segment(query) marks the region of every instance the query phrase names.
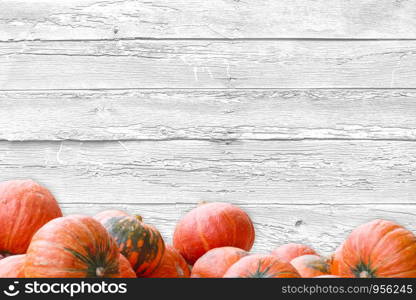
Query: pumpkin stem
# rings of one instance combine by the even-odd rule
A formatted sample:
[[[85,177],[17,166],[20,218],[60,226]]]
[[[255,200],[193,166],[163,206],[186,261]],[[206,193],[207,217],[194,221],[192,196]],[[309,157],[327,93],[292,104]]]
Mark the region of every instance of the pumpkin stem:
[[[137,221],[142,222],[143,220],[142,216],[140,215],[135,215],[136,220],[139,220]]]
[[[362,271],[361,273],[360,271],[359,277],[362,278],[369,278],[371,277],[368,271]]]
[[[105,273],[105,269],[103,267],[99,267],[97,268],[96,269],[96,276],[99,277],[99,278],[104,277]]]

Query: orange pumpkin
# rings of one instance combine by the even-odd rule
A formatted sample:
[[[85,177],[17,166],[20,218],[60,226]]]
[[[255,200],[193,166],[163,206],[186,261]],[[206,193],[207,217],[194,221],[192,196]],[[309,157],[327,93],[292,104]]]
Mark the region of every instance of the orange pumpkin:
[[[1,260],[0,261],[0,278],[24,278],[24,267],[25,259],[26,255],[15,255],[7,257]]]
[[[316,255],[305,255],[294,258],[291,263],[303,278],[309,278],[324,275],[330,275],[330,266],[327,259]]]
[[[153,278],[189,278],[191,273],[188,265],[185,260],[182,256],[174,247],[170,245],[166,245],[166,249],[161,263],[157,269],[148,277]]]
[[[275,257],[271,255],[250,255],[240,259],[227,270],[223,277],[228,278],[299,278],[300,276],[294,267],[288,263],[279,260]]]
[[[217,202],[213,203],[202,204],[185,215],[177,225],[174,233],[173,242],[174,247],[181,253],[189,264],[193,265],[195,261],[208,251],[215,248],[229,246],[240,248],[247,251],[251,249],[254,242],[255,234],[252,222],[248,215],[242,209],[230,204]]]
[[[339,264],[342,245],[336,249],[334,253],[329,257],[328,262],[330,266],[330,273],[333,275],[339,275]]]
[[[388,278],[400,278],[405,277],[412,278],[416,277],[416,238],[413,233],[399,225],[389,221],[381,220],[375,220],[355,228],[344,242],[339,254],[339,276],[344,277],[371,278],[381,277]]]
[[[285,244],[277,248],[271,252],[271,256],[272,255],[283,261],[288,262],[290,263],[294,258],[305,255],[317,255],[317,253],[310,247],[305,245],[292,243],[288,243],[290,244]]]
[[[102,225],[91,217],[76,215],[58,218],[51,221],[42,227],[34,236],[28,249],[25,264],[25,276],[29,278],[84,278],[91,277],[95,278],[112,277],[119,277],[119,253],[117,245]]]
[[[122,278],[137,278],[136,274],[132,268],[129,261],[121,254],[119,256],[119,277]]]
[[[100,222],[108,231],[118,244],[120,252],[126,257],[135,271],[138,277],[146,277],[151,275],[159,265],[165,252],[165,244],[159,231],[151,225],[145,224],[140,216],[132,216],[122,211],[114,210],[109,210],[97,214],[94,218]]]
[[[196,278],[222,278],[228,269],[235,263],[243,257],[247,256],[249,253],[241,249],[233,247],[221,247],[212,249],[207,252],[197,260],[192,269],[191,277]]]
[[[55,218],[63,216],[57,202],[51,193],[45,188],[31,180],[14,180],[0,183],[0,253],[11,254],[25,254],[31,239],[37,230],[49,221]]]

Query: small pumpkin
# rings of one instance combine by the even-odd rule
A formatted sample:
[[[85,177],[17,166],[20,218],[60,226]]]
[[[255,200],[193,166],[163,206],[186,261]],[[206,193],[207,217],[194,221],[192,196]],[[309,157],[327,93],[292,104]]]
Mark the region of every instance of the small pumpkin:
[[[73,215],[55,219],[46,224],[34,235],[27,252],[25,264],[25,276],[29,278],[85,278],[89,277],[96,278],[112,277],[116,278],[120,276],[119,271],[119,253],[117,245],[102,225],[91,217],[79,215]]]
[[[342,245],[336,249],[334,253],[331,254],[328,260],[328,262],[330,266],[330,273],[333,275],[339,275],[339,265],[340,257],[341,253]]]
[[[120,253],[124,255],[130,263],[138,277],[146,277],[151,275],[159,265],[165,252],[165,244],[159,231],[154,227],[144,223],[140,216],[132,216],[122,211],[116,210],[109,210],[97,214],[94,218],[100,222],[108,231],[118,244]]]
[[[191,277],[196,278],[222,278],[228,269],[235,263],[242,258],[248,255],[249,253],[241,249],[234,247],[221,247],[212,249],[207,252],[197,260],[192,269]]]
[[[0,183],[0,253],[5,254],[24,254],[28,247],[31,239],[37,230],[49,221],[55,218],[61,217],[62,213],[57,202],[53,196],[48,190],[32,180],[14,180]]]
[[[317,255],[317,254],[314,249],[306,245],[301,244],[289,243],[281,246],[275,249],[271,252],[271,254],[279,259],[289,263],[294,259],[297,257],[305,255]]]
[[[294,267],[288,263],[279,260],[275,257],[271,255],[262,255],[258,254],[256,255],[251,255],[244,257],[239,260],[229,268],[223,277],[226,278],[299,278],[300,276]]]
[[[303,278],[309,278],[324,275],[330,275],[330,266],[327,259],[316,255],[305,255],[294,258],[291,263]]]
[[[0,260],[0,278],[24,278],[24,267],[25,259],[26,255],[13,255]]]
[[[119,277],[122,278],[137,278],[136,274],[132,268],[129,261],[121,254],[119,256]]]
[[[416,238],[413,233],[401,226],[393,222],[384,220],[376,220],[362,225],[353,230],[344,242],[339,251],[339,264],[338,269],[340,277],[375,278],[381,277],[384,278],[416,278]]]
[[[176,227],[173,238],[173,245],[183,256],[188,263],[192,265],[203,255],[208,251],[215,248],[229,246],[240,248],[248,252],[253,246],[255,235],[253,224],[248,215],[240,208],[228,203],[213,202],[215,203],[205,203],[187,213],[179,222]]]
[[[166,249],[159,267],[148,277],[153,278],[189,278],[191,273],[190,269],[184,258],[182,256],[174,247],[170,245],[166,245]]]

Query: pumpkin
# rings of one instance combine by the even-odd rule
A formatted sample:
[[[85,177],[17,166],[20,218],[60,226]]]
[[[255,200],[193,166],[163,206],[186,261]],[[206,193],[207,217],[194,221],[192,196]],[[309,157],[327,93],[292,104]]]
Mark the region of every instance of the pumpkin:
[[[3,259],[0,262],[0,278],[24,278],[24,267],[25,259],[26,255],[14,255]]]
[[[215,202],[213,203],[205,203],[192,210],[184,216],[177,225],[173,237],[173,245],[184,257],[189,264],[193,265],[195,261],[208,251],[215,248],[229,246],[240,248],[247,251],[251,249],[254,242],[255,234],[253,224],[248,215],[241,209],[231,204]]]
[[[291,263],[295,268],[301,276],[301,277],[308,278],[324,275],[330,275],[330,266],[327,259],[316,255],[305,255],[294,258]]]
[[[174,247],[170,245],[166,245],[165,253],[164,254],[160,266],[148,277],[155,278],[189,278],[191,273],[188,265],[185,260],[182,256]]]
[[[221,247],[219,248],[211,249],[198,259],[194,265],[192,269],[191,277],[196,278],[222,278],[227,270],[235,263],[243,257],[247,256],[248,252],[238,248],[232,247]]]
[[[223,277],[228,278],[299,278],[300,276],[294,267],[288,263],[279,260],[275,257],[271,255],[262,255],[258,254],[256,255],[251,255],[244,257],[239,260],[229,268]]]
[[[341,246],[337,248],[335,252],[331,254],[328,260],[328,262],[330,266],[330,273],[333,275],[339,275],[339,264],[342,245]]]
[[[119,277],[119,253],[117,245],[102,225],[91,217],[79,215],[73,215],[71,216],[58,218],[51,221],[45,225],[34,235],[27,252],[25,264],[25,276],[29,278],[91,278]]]
[[[416,277],[416,238],[413,233],[401,226],[393,222],[384,220],[376,220],[362,225],[353,230],[344,242],[339,253],[339,264],[338,269],[340,277],[375,278],[401,278],[403,277],[412,278]]]
[[[132,268],[129,261],[121,254],[119,256],[119,277],[122,278],[137,278],[136,274]]]
[[[48,190],[32,180],[14,180],[0,183],[0,253],[7,254],[24,254],[28,247],[31,239],[37,230],[49,221],[55,218],[63,216],[57,202],[53,196]]]
[[[118,244],[120,253],[124,255],[130,263],[138,277],[145,277],[151,275],[159,265],[165,252],[165,245],[162,237],[159,231],[151,225],[145,224],[140,216],[132,216],[122,211],[114,210],[109,210],[97,214],[94,218],[100,222],[108,231]]]
[[[279,259],[289,263],[295,258],[304,255],[317,255],[317,253],[310,247],[305,245],[292,243],[288,243],[290,244],[285,244],[277,248],[271,252],[271,255],[275,256]]]

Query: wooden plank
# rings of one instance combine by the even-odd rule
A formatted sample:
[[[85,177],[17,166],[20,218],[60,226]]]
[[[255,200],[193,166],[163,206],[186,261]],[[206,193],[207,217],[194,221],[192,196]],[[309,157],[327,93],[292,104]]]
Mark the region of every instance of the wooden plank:
[[[413,1],[373,0],[348,1],[340,0],[317,0],[313,1],[301,0],[286,1],[282,0],[237,1],[219,0],[201,1],[197,0],[143,1],[119,0],[115,1],[91,0],[56,0],[28,1],[2,0],[0,4],[0,40],[57,39],[100,39],[152,37],[157,38],[366,38],[416,38],[416,8]]]
[[[33,178],[50,187],[62,203],[78,202],[83,203],[196,203],[203,200],[212,201],[228,201],[236,203],[294,203],[298,204],[341,203],[345,204],[364,203],[414,203],[416,192],[416,142],[306,140],[302,141],[219,141],[215,142],[190,140],[186,141],[167,141],[79,142],[0,142],[0,180],[19,178]]]
[[[88,42],[46,42],[0,43],[0,89],[74,89],[151,88],[337,88],[415,88],[416,81],[416,41],[350,41],[346,45],[345,41],[136,41],[92,41]]]
[[[397,222],[410,230],[416,231],[414,219],[416,214],[416,205],[263,205],[249,204],[241,206],[251,217],[255,225],[256,233],[256,239],[253,252],[266,253],[275,247],[289,242],[302,243],[310,245],[323,254],[329,254],[343,241],[351,230],[357,226],[377,218],[385,219]],[[179,219],[196,205],[137,205],[115,204],[110,205],[84,204],[64,204],[63,211],[67,214],[80,213],[92,215],[100,211],[108,209],[120,209],[142,215],[145,221],[156,226],[162,233],[166,241],[170,244],[174,228]]]
[[[416,140],[416,90],[208,90],[82,90],[74,91],[0,92],[0,139],[12,141],[35,140],[63,140],[67,139],[85,141],[114,140],[149,140],[194,139],[204,140],[223,139],[251,139],[260,140],[283,139],[375,139]]]

